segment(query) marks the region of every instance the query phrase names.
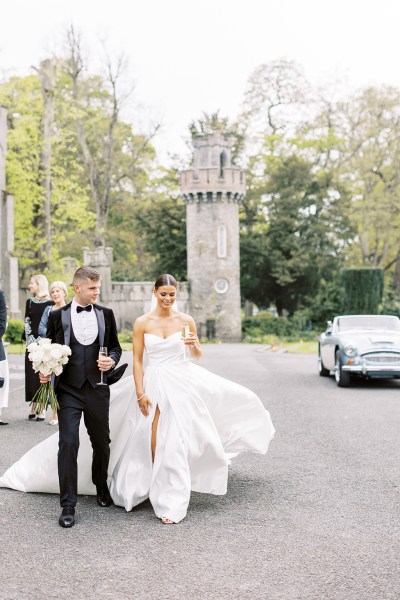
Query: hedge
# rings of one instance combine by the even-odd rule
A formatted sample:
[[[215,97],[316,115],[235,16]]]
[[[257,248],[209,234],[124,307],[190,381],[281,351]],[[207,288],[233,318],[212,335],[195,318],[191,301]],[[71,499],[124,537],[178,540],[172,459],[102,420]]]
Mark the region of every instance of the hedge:
[[[352,269],[344,269],[342,272],[342,281],[344,285],[344,314],[378,314],[380,311],[380,306],[382,302],[384,283],[384,270],[381,268],[354,268]]]
[[[22,339],[22,335],[24,331],[24,322],[19,320],[15,320],[11,319],[12,320],[8,320],[7,328],[4,336],[4,340],[13,343],[20,343]]]

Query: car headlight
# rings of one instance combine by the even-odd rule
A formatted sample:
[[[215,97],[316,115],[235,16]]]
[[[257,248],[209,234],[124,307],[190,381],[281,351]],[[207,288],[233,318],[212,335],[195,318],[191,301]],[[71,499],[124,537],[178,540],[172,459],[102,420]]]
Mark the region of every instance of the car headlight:
[[[354,357],[357,353],[357,349],[354,345],[350,344],[349,344],[344,347],[344,352],[347,356]]]

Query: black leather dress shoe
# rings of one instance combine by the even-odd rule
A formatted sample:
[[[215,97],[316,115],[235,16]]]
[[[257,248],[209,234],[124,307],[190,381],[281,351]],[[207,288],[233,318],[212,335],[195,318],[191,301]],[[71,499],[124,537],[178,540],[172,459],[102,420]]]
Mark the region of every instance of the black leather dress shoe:
[[[67,506],[62,508],[62,512],[59,518],[59,525],[66,528],[71,527],[75,524],[75,509],[76,508]]]
[[[108,488],[103,489],[97,488],[97,498],[96,496],[97,504],[101,507],[109,507],[113,502],[109,492]]]

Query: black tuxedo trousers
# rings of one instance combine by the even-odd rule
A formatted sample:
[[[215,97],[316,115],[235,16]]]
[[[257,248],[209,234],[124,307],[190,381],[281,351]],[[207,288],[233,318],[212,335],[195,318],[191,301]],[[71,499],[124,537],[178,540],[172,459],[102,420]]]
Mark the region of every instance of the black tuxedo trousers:
[[[58,383],[57,390],[57,396],[59,404],[59,441],[58,466],[60,489],[60,503],[62,507],[76,505],[78,474],[77,462],[79,445],[79,430],[82,414],[91,442],[93,450],[92,473],[92,480],[94,484],[100,491],[105,489],[107,485],[107,476],[110,452],[109,421],[109,400],[110,394],[108,385],[96,386],[100,379],[100,371],[97,364],[99,345],[98,338],[91,345],[85,346],[77,341],[72,330],[70,344],[72,352],[71,359]]]

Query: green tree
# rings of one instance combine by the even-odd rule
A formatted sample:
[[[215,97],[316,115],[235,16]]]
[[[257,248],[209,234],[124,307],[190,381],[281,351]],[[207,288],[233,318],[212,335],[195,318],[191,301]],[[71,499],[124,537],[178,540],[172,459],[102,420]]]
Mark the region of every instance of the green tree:
[[[18,256],[22,279],[26,280],[32,272],[43,271],[51,277],[59,272],[57,261],[66,251],[72,255],[71,248],[76,246],[80,236],[91,228],[94,222],[88,209],[88,196],[85,192],[85,185],[82,181],[82,171],[74,142],[63,125],[63,116],[67,111],[67,102],[60,90],[63,85],[62,71],[57,74],[56,87],[55,115],[51,133],[51,156],[46,168],[48,172],[43,176],[43,149],[48,140],[49,132],[44,142],[42,121],[44,108],[40,78],[38,74],[22,78],[14,77],[0,86],[0,103],[8,108],[8,128],[7,181],[8,188],[15,198],[15,251]],[[46,189],[51,191],[51,202],[46,195]],[[49,271],[50,263],[54,267]]]
[[[105,245],[107,240],[108,217],[112,204],[119,200],[121,189],[135,193],[139,179],[143,177],[143,169],[149,166],[156,153],[149,142],[159,128],[157,124],[151,133],[148,137],[134,133],[131,125],[121,120],[121,112],[133,89],[124,89],[122,83],[126,77],[127,63],[122,54],[114,60],[108,53],[105,57],[106,73],[104,77],[96,76],[84,76],[86,66],[83,57],[80,35],[71,26],[67,32],[68,54],[65,64],[72,86],[72,125],[75,131],[86,171],[91,195],[96,216],[95,245]]]
[[[143,239],[143,246],[149,258],[147,274],[152,278],[164,273],[171,273],[179,280],[185,280],[187,273],[186,238],[186,207],[178,192],[179,179],[176,171],[162,169],[158,178],[153,181],[153,190],[144,204],[137,206],[135,217],[137,225],[136,229],[141,232]]]
[[[342,177],[346,178],[352,191],[349,214],[356,232],[349,254],[352,265],[391,268],[400,258],[399,246],[400,228],[400,111],[399,91],[397,88],[383,86],[379,88],[370,88],[360,91],[351,101],[339,107],[342,117],[342,131],[348,142],[347,147],[343,154]]]
[[[341,180],[340,160],[343,144],[335,117],[335,106],[332,99],[313,90],[296,63],[282,59],[257,68],[250,78],[245,96],[245,109],[241,116],[246,136],[244,147],[247,154],[242,162],[247,165],[247,193],[241,208],[241,280],[243,297],[263,306],[274,303],[281,315],[285,308],[291,313],[300,307],[311,307],[322,282],[335,279],[344,257],[344,252],[351,234],[346,206],[347,189]]]
[[[15,195],[16,221],[16,248],[23,281],[33,272],[44,272],[51,278],[62,278],[64,271],[64,258],[69,256],[81,262],[83,247],[97,242],[115,246],[116,274],[119,279],[132,278],[131,273],[140,277],[148,268],[140,230],[132,240],[132,226],[137,210],[152,193],[152,174],[155,152],[150,142],[151,135],[145,136],[134,132],[132,125],[121,120],[119,102],[110,82],[98,75],[87,76],[80,70],[77,83],[71,76],[71,65],[63,59],[44,61],[32,76],[20,78],[14,77],[0,86],[0,102],[8,108],[8,139],[7,172],[8,188]],[[90,158],[85,160],[86,149]]]
[[[271,265],[270,276],[270,286],[274,295],[275,303],[279,314],[284,307],[290,312],[310,301],[318,291],[320,278],[332,271],[338,260],[340,246],[344,231],[340,213],[337,209],[339,195],[333,187],[329,174],[324,171],[315,170],[313,165],[294,155],[285,159],[272,173],[267,187],[268,199],[268,217],[269,227],[267,236],[269,245],[268,254]]]

